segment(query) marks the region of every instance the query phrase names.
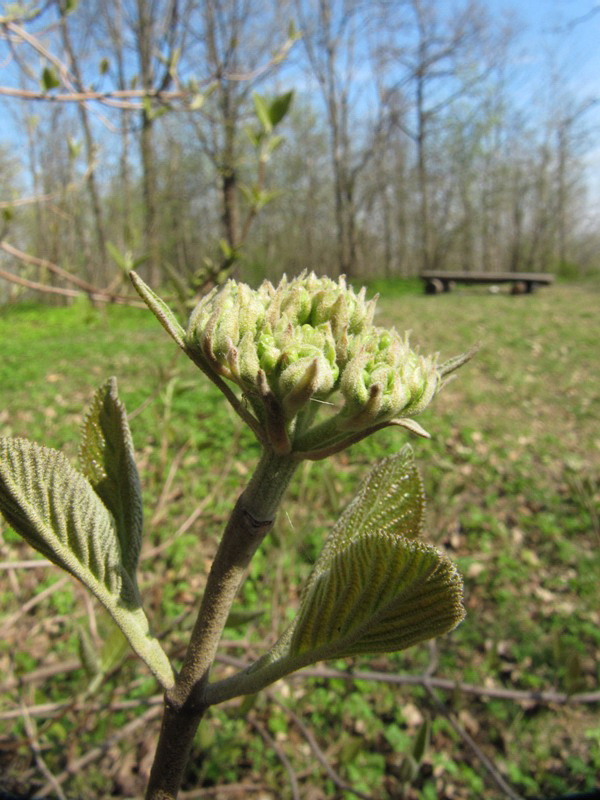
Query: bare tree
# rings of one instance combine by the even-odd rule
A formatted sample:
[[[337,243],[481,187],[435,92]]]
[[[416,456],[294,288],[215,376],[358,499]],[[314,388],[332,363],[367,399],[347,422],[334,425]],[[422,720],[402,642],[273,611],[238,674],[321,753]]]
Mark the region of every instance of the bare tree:
[[[97,248],[98,278],[101,283],[107,283],[109,272],[107,263],[107,255],[106,244],[107,238],[100,194],[96,179],[96,170],[97,148],[90,123],[88,108],[84,102],[79,102],[77,108],[85,143],[87,169],[86,174],[86,184],[91,204]],[[56,0],[59,12],[61,36],[67,59],[67,65],[73,77],[76,88],[80,91],[84,91],[84,83],[78,57],[74,48],[69,27],[69,15],[66,0]]]
[[[220,257],[215,262],[215,269],[229,269],[236,261],[240,248],[247,238],[257,207],[251,203],[244,213],[241,207],[243,177],[248,175],[248,140],[243,133],[243,123],[252,107],[250,97],[262,83],[271,77],[296,37],[293,31],[286,31],[289,21],[287,4],[276,0],[262,4],[260,16],[254,13],[255,8],[251,0],[204,0],[198,8],[197,25],[192,27],[191,36],[198,43],[200,55],[213,79],[210,94],[199,115],[193,115],[191,119],[199,144],[216,171],[220,203],[222,236]],[[256,191],[265,192],[265,159],[259,156],[258,173],[255,182]],[[282,48],[274,55],[274,42]]]

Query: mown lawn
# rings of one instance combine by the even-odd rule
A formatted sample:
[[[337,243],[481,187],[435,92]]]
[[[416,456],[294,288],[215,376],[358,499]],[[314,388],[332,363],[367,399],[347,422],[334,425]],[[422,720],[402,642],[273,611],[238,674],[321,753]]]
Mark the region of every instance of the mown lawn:
[[[600,621],[597,584],[600,571],[600,385],[597,375],[600,285],[561,285],[519,298],[469,289],[434,298],[382,283],[378,322],[412,330],[412,342],[448,357],[479,343],[479,352],[420,419],[433,438],[411,440],[429,493],[427,539],[448,552],[458,563],[465,580],[467,618],[456,631],[436,642],[388,657],[337,662],[326,667],[385,673],[379,681],[330,676],[322,670],[280,684],[242,709],[240,700],[214,710],[200,734],[187,785],[187,797],[292,798],[293,771],[301,798],[351,798],[359,792],[372,799],[499,798],[514,795],[545,798],[595,788],[600,767],[599,683]],[[79,424],[95,387],[114,374],[129,412],[146,497],[146,536],[142,564],[142,587],[150,618],[175,659],[181,652],[219,531],[257,456],[257,444],[201,374],[182,357],[148,311],[114,308],[101,313],[84,308],[54,309],[32,306],[0,309],[0,435],[31,437],[76,457]],[[24,792],[44,786],[45,796],[82,800],[141,797],[159,722],[157,687],[145,667],[128,656],[102,611],[54,567],[29,564],[37,556],[4,525],[0,541],[0,789]],[[328,462],[302,465],[273,534],[255,561],[239,606],[263,612],[257,619],[234,618],[222,648],[224,675],[228,659],[252,660],[293,614],[300,586],[328,530],[373,460],[397,450],[408,440],[402,432],[384,431]],[[471,685],[469,691],[384,683],[386,675],[421,675]],[[431,742],[417,772],[407,780],[406,758],[424,721],[431,720]],[[316,744],[333,774],[315,757]]]

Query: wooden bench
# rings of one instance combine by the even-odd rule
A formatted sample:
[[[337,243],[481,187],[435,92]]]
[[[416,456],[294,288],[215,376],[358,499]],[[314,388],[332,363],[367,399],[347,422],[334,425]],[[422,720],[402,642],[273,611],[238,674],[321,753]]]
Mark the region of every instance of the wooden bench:
[[[554,280],[554,276],[547,273],[501,272],[497,273],[452,271],[432,271],[423,271],[419,276],[424,282],[425,293],[434,294],[445,292],[449,292],[455,283],[471,284],[489,284],[512,283],[511,294],[518,294],[531,293],[539,286],[550,285]]]

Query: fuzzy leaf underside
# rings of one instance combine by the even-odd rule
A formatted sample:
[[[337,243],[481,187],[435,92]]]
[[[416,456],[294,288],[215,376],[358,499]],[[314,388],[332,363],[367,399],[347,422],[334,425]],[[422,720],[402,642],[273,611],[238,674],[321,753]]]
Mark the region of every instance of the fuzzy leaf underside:
[[[83,474],[114,518],[124,567],[134,580],[142,540],[143,514],[140,482],[134,456],[133,445],[125,409],[118,397],[116,378],[110,378],[95,394],[83,425],[79,457]]]
[[[130,576],[122,564],[120,546],[115,522],[111,514],[85,477],[74,469],[62,453],[23,439],[1,438],[0,443],[0,511],[12,528],[45,557],[77,578],[98,598],[124,633],[134,650],[147,664],[165,689],[173,685],[174,675],[167,657],[156,639],[150,635],[148,621],[141,607],[141,601],[134,577]]]
[[[334,526],[310,575],[304,593],[304,597],[320,574],[327,569],[333,557],[351,541],[368,531],[377,531],[384,534],[390,533],[410,539],[419,537],[422,533],[425,504],[425,496],[422,482],[410,446],[405,446],[400,452],[378,462],[366,478],[355,496]]]
[[[83,581],[101,585],[110,595],[121,597],[125,606],[136,605],[135,588],[121,566],[120,551],[113,518],[85,478],[72,467],[62,453],[22,439],[1,439],[0,444],[0,507],[8,522],[32,546],[53,562]]]
[[[462,598],[462,581],[452,562],[430,545],[380,532],[375,532],[362,535],[333,556],[327,570],[317,578],[304,600],[290,639],[289,654],[295,656],[313,651],[317,656],[321,649],[338,657],[400,650],[453,629],[463,617]]]

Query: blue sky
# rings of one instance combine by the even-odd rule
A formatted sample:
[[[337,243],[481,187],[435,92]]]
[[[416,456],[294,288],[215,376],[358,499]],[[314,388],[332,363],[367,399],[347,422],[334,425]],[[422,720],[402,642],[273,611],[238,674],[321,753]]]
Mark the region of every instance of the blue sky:
[[[523,27],[521,46],[526,50],[532,66],[544,67],[548,62],[548,52],[553,51],[557,64],[564,67],[564,76],[573,91],[584,93],[591,92],[600,97],[600,3],[594,0],[502,0],[488,0],[487,5],[497,11],[506,10],[515,14],[515,22],[522,21]],[[592,14],[594,8],[599,10]]]
[[[552,69],[559,75],[563,90],[571,97],[577,107],[590,103],[581,120],[588,136],[585,161],[589,168],[588,173],[590,194],[598,203],[600,213],[600,0],[487,0],[486,5],[494,14],[504,12],[510,15],[519,34],[514,70],[522,83],[524,103],[531,102],[531,91],[546,82],[549,88]]]

